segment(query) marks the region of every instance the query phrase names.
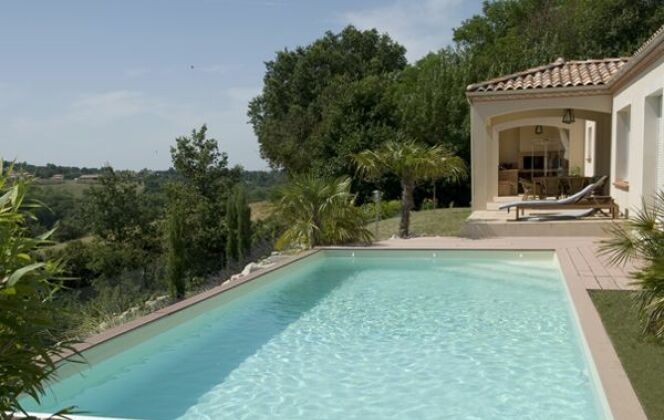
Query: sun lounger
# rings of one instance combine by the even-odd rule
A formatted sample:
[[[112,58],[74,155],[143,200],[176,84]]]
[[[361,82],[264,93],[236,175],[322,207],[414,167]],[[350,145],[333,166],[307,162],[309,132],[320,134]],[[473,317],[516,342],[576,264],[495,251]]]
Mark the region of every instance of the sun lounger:
[[[596,182],[587,186],[577,193],[565,198],[553,200],[524,200],[512,202],[499,207],[499,209],[507,209],[509,213],[511,208],[516,208],[516,220],[519,220],[519,216],[524,214],[526,209],[537,210],[569,210],[578,209],[607,210],[612,218],[616,218],[618,210],[617,206],[611,197],[605,196],[592,196],[594,191],[602,186],[608,177],[603,176]]]
[[[597,212],[597,210],[593,208],[588,209],[574,210],[564,212],[551,213],[543,214],[539,214],[523,218],[529,221],[547,221],[570,220],[574,220],[590,216]]]

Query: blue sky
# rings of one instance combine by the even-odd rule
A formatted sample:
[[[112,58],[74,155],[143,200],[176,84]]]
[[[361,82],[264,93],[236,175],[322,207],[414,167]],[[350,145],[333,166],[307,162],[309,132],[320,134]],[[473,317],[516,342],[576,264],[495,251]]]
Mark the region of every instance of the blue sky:
[[[49,162],[77,166],[98,166],[108,163],[121,169],[164,169],[170,166],[169,148],[176,136],[188,134],[192,128],[207,122],[210,135],[217,139],[233,164],[239,163],[248,169],[263,169],[268,165],[260,158],[256,138],[247,122],[246,109],[248,101],[260,92],[265,62],[273,58],[275,51],[307,44],[328,30],[337,31],[349,24],[386,32],[406,47],[411,61],[450,43],[452,31],[460,22],[481,10],[481,0],[451,0],[390,1],[356,0],[321,1],[309,0],[116,0],[2,1],[0,14],[0,156],[40,164]]]

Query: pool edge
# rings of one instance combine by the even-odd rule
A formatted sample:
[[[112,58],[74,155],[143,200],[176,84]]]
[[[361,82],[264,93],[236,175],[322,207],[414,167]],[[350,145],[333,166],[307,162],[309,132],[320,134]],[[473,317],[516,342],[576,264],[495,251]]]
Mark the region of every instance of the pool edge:
[[[80,343],[74,346],[75,352],[62,353],[56,360],[58,364],[76,357],[77,355],[125,334],[184,310],[192,306],[215,297],[277,270],[290,265],[322,251],[322,249],[307,250],[285,258],[277,262],[273,266],[252,272],[235,280],[225,281],[221,284],[155,311],[139,317],[128,322],[90,336]]]
[[[647,420],[647,417],[615,350],[587,290],[568,253],[567,248],[558,241],[547,241],[552,246],[542,246],[539,238],[508,238],[500,242],[493,241],[489,244],[483,244],[481,240],[471,241],[461,238],[442,238],[421,245],[415,238],[409,243],[379,243],[373,246],[340,246],[320,247],[290,256],[268,268],[254,272],[235,281],[225,283],[119,326],[89,337],[75,348],[77,352],[84,352],[110,340],[221,294],[284,267],[325,250],[383,250],[403,251],[424,250],[511,251],[550,251],[555,254],[575,313],[584,339],[589,351],[611,414],[615,420]],[[76,353],[68,353],[59,358],[58,363],[74,357]]]

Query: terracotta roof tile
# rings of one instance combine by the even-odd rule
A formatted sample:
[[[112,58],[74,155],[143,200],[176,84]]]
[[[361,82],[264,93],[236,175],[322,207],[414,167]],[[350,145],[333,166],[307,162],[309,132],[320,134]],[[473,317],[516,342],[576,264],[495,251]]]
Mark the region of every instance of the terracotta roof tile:
[[[599,86],[607,84],[612,77],[628,62],[629,58],[609,58],[594,60],[575,60],[567,61],[560,58],[551,64],[504,76],[468,86],[467,92],[490,92],[519,90],[542,89],[561,87]]]

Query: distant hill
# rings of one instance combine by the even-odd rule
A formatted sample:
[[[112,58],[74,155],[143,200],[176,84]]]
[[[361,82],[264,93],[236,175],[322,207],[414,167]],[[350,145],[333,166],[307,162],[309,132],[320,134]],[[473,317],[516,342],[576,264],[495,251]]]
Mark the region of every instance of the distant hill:
[[[100,168],[75,167],[55,165],[56,164],[49,163],[45,165],[33,165],[26,162],[15,162],[14,165],[15,169],[24,171],[38,178],[50,178],[55,175],[64,175],[64,179],[74,179],[79,177],[82,175],[90,175],[100,173]],[[4,161],[5,167],[11,163],[11,162]]]
[[[249,201],[253,202],[269,200],[275,186],[285,183],[286,177],[284,173],[277,171],[246,171],[242,173],[243,182],[246,186]],[[63,166],[50,163],[43,165],[35,165],[25,162],[15,162],[14,167],[16,171],[26,172],[39,179],[50,179],[56,175],[63,175],[65,181],[76,179],[83,175],[93,175],[101,173],[101,168],[78,167],[72,166]],[[143,182],[150,190],[157,190],[164,183],[176,176],[173,169],[165,170],[152,170],[144,169],[140,171],[125,171],[134,175],[138,181]],[[66,189],[70,187],[76,190],[75,195],[79,195],[86,186],[77,187],[68,181],[61,184],[52,184],[56,188]],[[4,161],[5,166],[12,162]]]

